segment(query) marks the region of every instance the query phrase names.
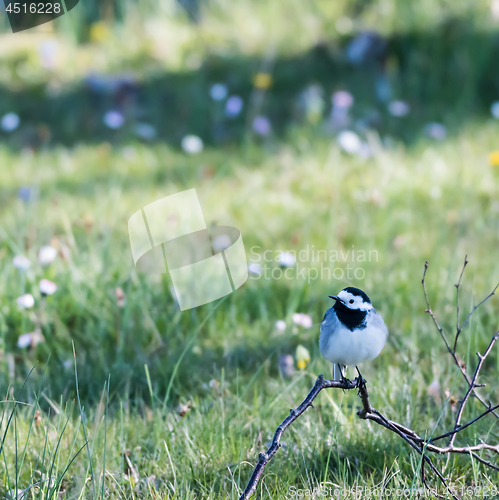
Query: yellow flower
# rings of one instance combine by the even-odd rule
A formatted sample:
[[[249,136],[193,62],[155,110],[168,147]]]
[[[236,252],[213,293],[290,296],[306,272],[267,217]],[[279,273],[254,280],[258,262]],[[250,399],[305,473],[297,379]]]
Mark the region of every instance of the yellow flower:
[[[301,370],[305,369],[307,364],[310,360],[310,356],[309,352],[304,346],[300,345],[298,345],[296,351],[297,367]]]
[[[488,157],[489,164],[494,167],[495,167],[499,166],[499,150],[494,150],[496,151],[491,152]]]
[[[253,81],[254,86],[261,89],[268,89],[272,84],[272,77],[270,74],[266,73],[259,73],[254,76]]]
[[[96,22],[91,25],[90,30],[90,40],[95,43],[99,43],[103,42],[107,40],[111,37],[111,33],[109,27],[105,23],[101,22]]]

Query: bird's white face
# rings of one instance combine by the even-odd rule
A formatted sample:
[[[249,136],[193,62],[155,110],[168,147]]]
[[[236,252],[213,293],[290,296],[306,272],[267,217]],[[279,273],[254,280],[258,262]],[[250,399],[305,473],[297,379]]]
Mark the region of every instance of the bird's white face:
[[[352,310],[368,311],[373,308],[372,304],[364,301],[362,297],[363,296],[355,295],[343,289],[338,295],[338,297],[343,303],[346,307]]]

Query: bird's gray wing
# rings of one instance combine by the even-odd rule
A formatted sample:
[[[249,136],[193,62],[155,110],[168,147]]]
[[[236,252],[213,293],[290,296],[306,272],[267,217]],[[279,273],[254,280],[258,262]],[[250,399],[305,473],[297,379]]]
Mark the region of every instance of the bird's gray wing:
[[[319,338],[319,346],[322,352],[326,352],[331,336],[338,332],[341,326],[341,325],[332,306],[326,312],[322,321],[320,329],[321,334]]]

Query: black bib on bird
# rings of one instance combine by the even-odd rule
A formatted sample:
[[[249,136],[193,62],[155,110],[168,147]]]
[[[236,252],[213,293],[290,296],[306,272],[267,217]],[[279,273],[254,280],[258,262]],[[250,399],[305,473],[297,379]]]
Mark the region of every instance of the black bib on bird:
[[[352,331],[355,329],[362,329],[366,327],[366,321],[367,311],[357,310],[353,310],[349,308],[341,302],[337,301],[333,306],[333,308],[336,312],[338,318],[345,327]]]

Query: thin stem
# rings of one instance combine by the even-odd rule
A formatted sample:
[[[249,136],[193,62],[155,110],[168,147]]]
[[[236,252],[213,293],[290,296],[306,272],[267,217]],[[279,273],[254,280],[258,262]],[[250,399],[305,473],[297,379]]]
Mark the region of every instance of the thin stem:
[[[459,304],[459,290],[466,265],[468,264],[467,255],[465,255],[464,263],[461,272],[458,282],[455,286],[456,286],[456,334],[453,351],[455,355],[457,347],[457,343],[459,335],[462,329],[459,323],[459,311],[460,313]]]

